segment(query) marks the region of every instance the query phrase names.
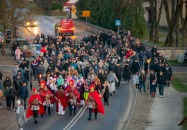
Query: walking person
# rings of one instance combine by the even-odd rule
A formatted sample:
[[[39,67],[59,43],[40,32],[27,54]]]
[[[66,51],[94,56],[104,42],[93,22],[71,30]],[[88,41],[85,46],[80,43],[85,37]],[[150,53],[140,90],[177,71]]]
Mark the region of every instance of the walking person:
[[[153,97],[155,97],[156,93],[156,82],[157,78],[156,80],[156,75],[153,69],[152,71],[151,69],[150,74],[150,91]]]
[[[23,130],[23,124],[27,122],[25,114],[24,108],[21,104],[21,101],[19,100],[18,99],[17,104],[16,115],[16,119],[18,124],[19,130]]]
[[[113,96],[111,95],[115,94],[115,82],[119,83],[117,82],[119,82],[118,79],[115,74],[111,69],[109,75],[108,73],[107,81],[109,82],[110,86],[110,95]]]
[[[166,65],[165,69],[166,68],[164,75],[165,75],[165,81],[166,79],[165,83],[166,81],[166,86],[169,87],[170,85],[170,83],[172,75],[172,69],[169,63],[166,63],[165,67]]]
[[[17,47],[16,51],[15,49],[15,54],[16,60],[19,64],[20,63],[21,55],[22,53],[19,47]]]
[[[140,82],[139,77],[139,75],[140,77],[139,72],[135,72],[137,73],[133,75],[133,82],[135,86],[137,91],[139,91],[139,86]]]
[[[10,77],[6,77],[6,78],[3,84],[4,88],[8,87],[9,89],[12,84],[11,79],[10,81]]]
[[[103,88],[102,92],[104,100],[104,104],[107,104],[108,107],[109,103],[109,97],[110,91],[109,84],[106,80],[102,86]]]
[[[87,105],[89,109],[89,117],[87,118],[90,122],[92,119],[92,112],[96,113],[95,114],[95,119],[97,119],[97,116],[98,112],[104,114],[104,108],[101,100],[99,95],[97,91],[94,90],[95,86],[93,85],[90,86],[90,91],[88,97],[88,101]]]
[[[19,92],[20,92],[19,96],[20,95],[21,102],[23,106],[24,104],[24,109],[26,109],[26,99],[28,98],[29,94],[28,93],[28,89],[26,83],[27,82],[23,82],[21,87],[20,88]]]
[[[6,100],[6,105],[9,110],[10,110],[10,90],[9,92],[10,88],[8,87],[6,87],[4,91],[4,93]]]
[[[13,76],[13,83],[15,83],[16,76],[19,69],[19,68],[17,64],[15,64],[13,70],[12,68]]]
[[[37,124],[38,120],[37,122],[38,114],[43,114],[44,112],[44,107],[43,107],[41,98],[38,93],[36,88],[33,88],[33,93],[30,97],[28,103],[28,107],[26,115],[26,118],[28,118],[32,116],[33,116],[34,120],[34,123]]]
[[[121,65],[118,63],[116,64],[115,73],[118,79],[118,83],[117,81],[116,85],[118,89],[120,87],[120,83],[122,74],[122,70],[123,72]]]
[[[160,96],[161,98],[165,97],[162,95],[164,95],[164,91],[165,79],[164,75],[162,71],[160,71],[157,78],[157,82]]]
[[[129,82],[129,81],[131,78],[131,71],[128,63],[126,63],[123,70],[123,75],[122,76],[125,82],[126,80],[128,84]]]
[[[10,86],[10,91],[9,89],[10,97],[10,107],[11,109],[11,105],[14,110],[15,112],[15,99],[16,93],[15,88],[12,87],[14,86]]]
[[[142,86],[143,88],[144,94],[146,91],[145,83],[146,81],[146,74],[144,70],[143,69],[139,77],[140,86],[139,90],[141,93]]]

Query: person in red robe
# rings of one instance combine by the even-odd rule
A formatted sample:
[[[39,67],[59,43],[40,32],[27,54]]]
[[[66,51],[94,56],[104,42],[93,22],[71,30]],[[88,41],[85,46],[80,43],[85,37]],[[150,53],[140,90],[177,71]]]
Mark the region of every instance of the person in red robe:
[[[68,105],[66,94],[62,87],[60,87],[57,92],[56,94],[57,98],[58,99],[56,105],[57,103],[57,109],[58,107],[57,111],[59,115],[64,115],[65,113],[65,109]]]
[[[98,93],[95,89],[95,86],[94,85],[90,85],[90,91],[88,95],[88,99],[87,106],[89,109],[89,115],[88,120],[90,120],[91,122],[92,116],[92,112],[96,113],[95,114],[95,119],[97,119],[97,116],[98,112],[102,114],[104,114],[104,107],[102,103],[101,99]]]
[[[51,111],[50,104],[51,100],[50,102],[50,97],[54,95],[48,90],[48,88],[46,86],[45,82],[40,82],[40,90],[39,88],[38,92],[40,96],[42,101],[42,105],[44,106],[44,110],[45,112],[42,114],[41,115],[42,118],[44,113],[45,115],[46,112],[46,108],[50,117],[51,113]]]
[[[32,116],[34,117],[34,123],[36,124],[37,122],[38,114],[40,114],[44,113],[44,109],[43,107],[41,98],[39,94],[38,93],[36,88],[33,88],[33,93],[30,97],[28,103],[28,107],[26,115],[26,118],[28,118]]]
[[[80,95],[77,89],[76,88],[75,84],[74,86],[74,81],[72,80],[69,81],[69,86],[67,87],[65,91],[66,93],[68,103],[70,114],[71,116],[72,114],[72,108],[74,111],[74,115],[76,115],[76,111],[77,103],[80,99]]]

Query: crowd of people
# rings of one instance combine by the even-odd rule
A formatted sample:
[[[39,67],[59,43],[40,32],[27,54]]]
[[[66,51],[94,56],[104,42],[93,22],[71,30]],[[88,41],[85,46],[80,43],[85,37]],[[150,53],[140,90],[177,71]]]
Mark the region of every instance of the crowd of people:
[[[150,92],[154,98],[155,96],[157,85],[159,90],[159,95],[163,98],[165,85],[169,87],[172,74],[172,70],[170,65],[167,61],[157,50],[156,45],[151,49],[145,49],[145,46],[141,43],[139,39],[134,40],[134,39],[130,34],[125,31],[121,31],[117,33],[110,31],[110,33],[101,32],[99,35],[93,34],[85,37],[79,42],[63,36],[59,38],[53,36],[37,35],[37,36],[33,44],[37,43],[42,45],[41,52],[37,57],[35,51],[36,49],[34,45],[27,51],[26,51],[18,45],[15,50],[15,57],[18,62],[13,69],[13,82],[7,76],[3,84],[7,106],[10,110],[12,104],[13,108],[15,108],[14,104],[16,95],[24,107],[27,111],[26,117],[34,116],[34,123],[37,123],[38,114],[42,117],[47,114],[51,116],[51,108],[55,106],[57,112],[61,115],[65,115],[65,110],[68,106],[70,115],[76,115],[77,106],[82,107],[86,105],[89,109],[89,115],[88,120],[92,120],[92,110],[95,114],[95,119],[97,119],[97,112],[104,114],[104,109],[103,104],[108,106],[110,103],[109,98],[116,94],[116,89],[124,86],[120,86],[120,83],[123,79],[128,84],[132,76],[134,87],[140,92]],[[30,98],[28,92],[29,70],[29,63],[25,58],[30,54],[34,59],[31,64],[33,80],[39,79],[39,89],[33,88],[33,92]],[[28,102],[28,107],[27,104],[27,98],[29,97]],[[148,85],[145,83],[148,79]],[[23,57],[23,52],[25,53]]]

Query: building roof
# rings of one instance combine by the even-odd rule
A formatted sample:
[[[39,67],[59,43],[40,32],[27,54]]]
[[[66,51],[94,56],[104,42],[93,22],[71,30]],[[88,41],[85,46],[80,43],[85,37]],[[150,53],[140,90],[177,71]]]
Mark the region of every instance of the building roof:
[[[70,6],[70,7],[76,4],[74,3],[66,3],[62,5],[65,6]]]

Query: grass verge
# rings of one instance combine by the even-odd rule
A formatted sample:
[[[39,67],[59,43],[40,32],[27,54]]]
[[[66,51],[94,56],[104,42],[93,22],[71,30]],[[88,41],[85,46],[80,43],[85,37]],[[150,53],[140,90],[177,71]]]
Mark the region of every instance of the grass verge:
[[[173,82],[171,82],[176,90],[180,92],[187,92],[187,87],[183,84],[175,77],[172,81]]]
[[[187,63],[186,62],[182,63],[178,63],[178,61],[176,60],[168,60],[169,63],[174,66],[187,66]]]
[[[186,117],[187,115],[187,98],[186,96],[183,100],[183,116]],[[183,124],[183,130],[187,130],[187,122],[186,120]]]

